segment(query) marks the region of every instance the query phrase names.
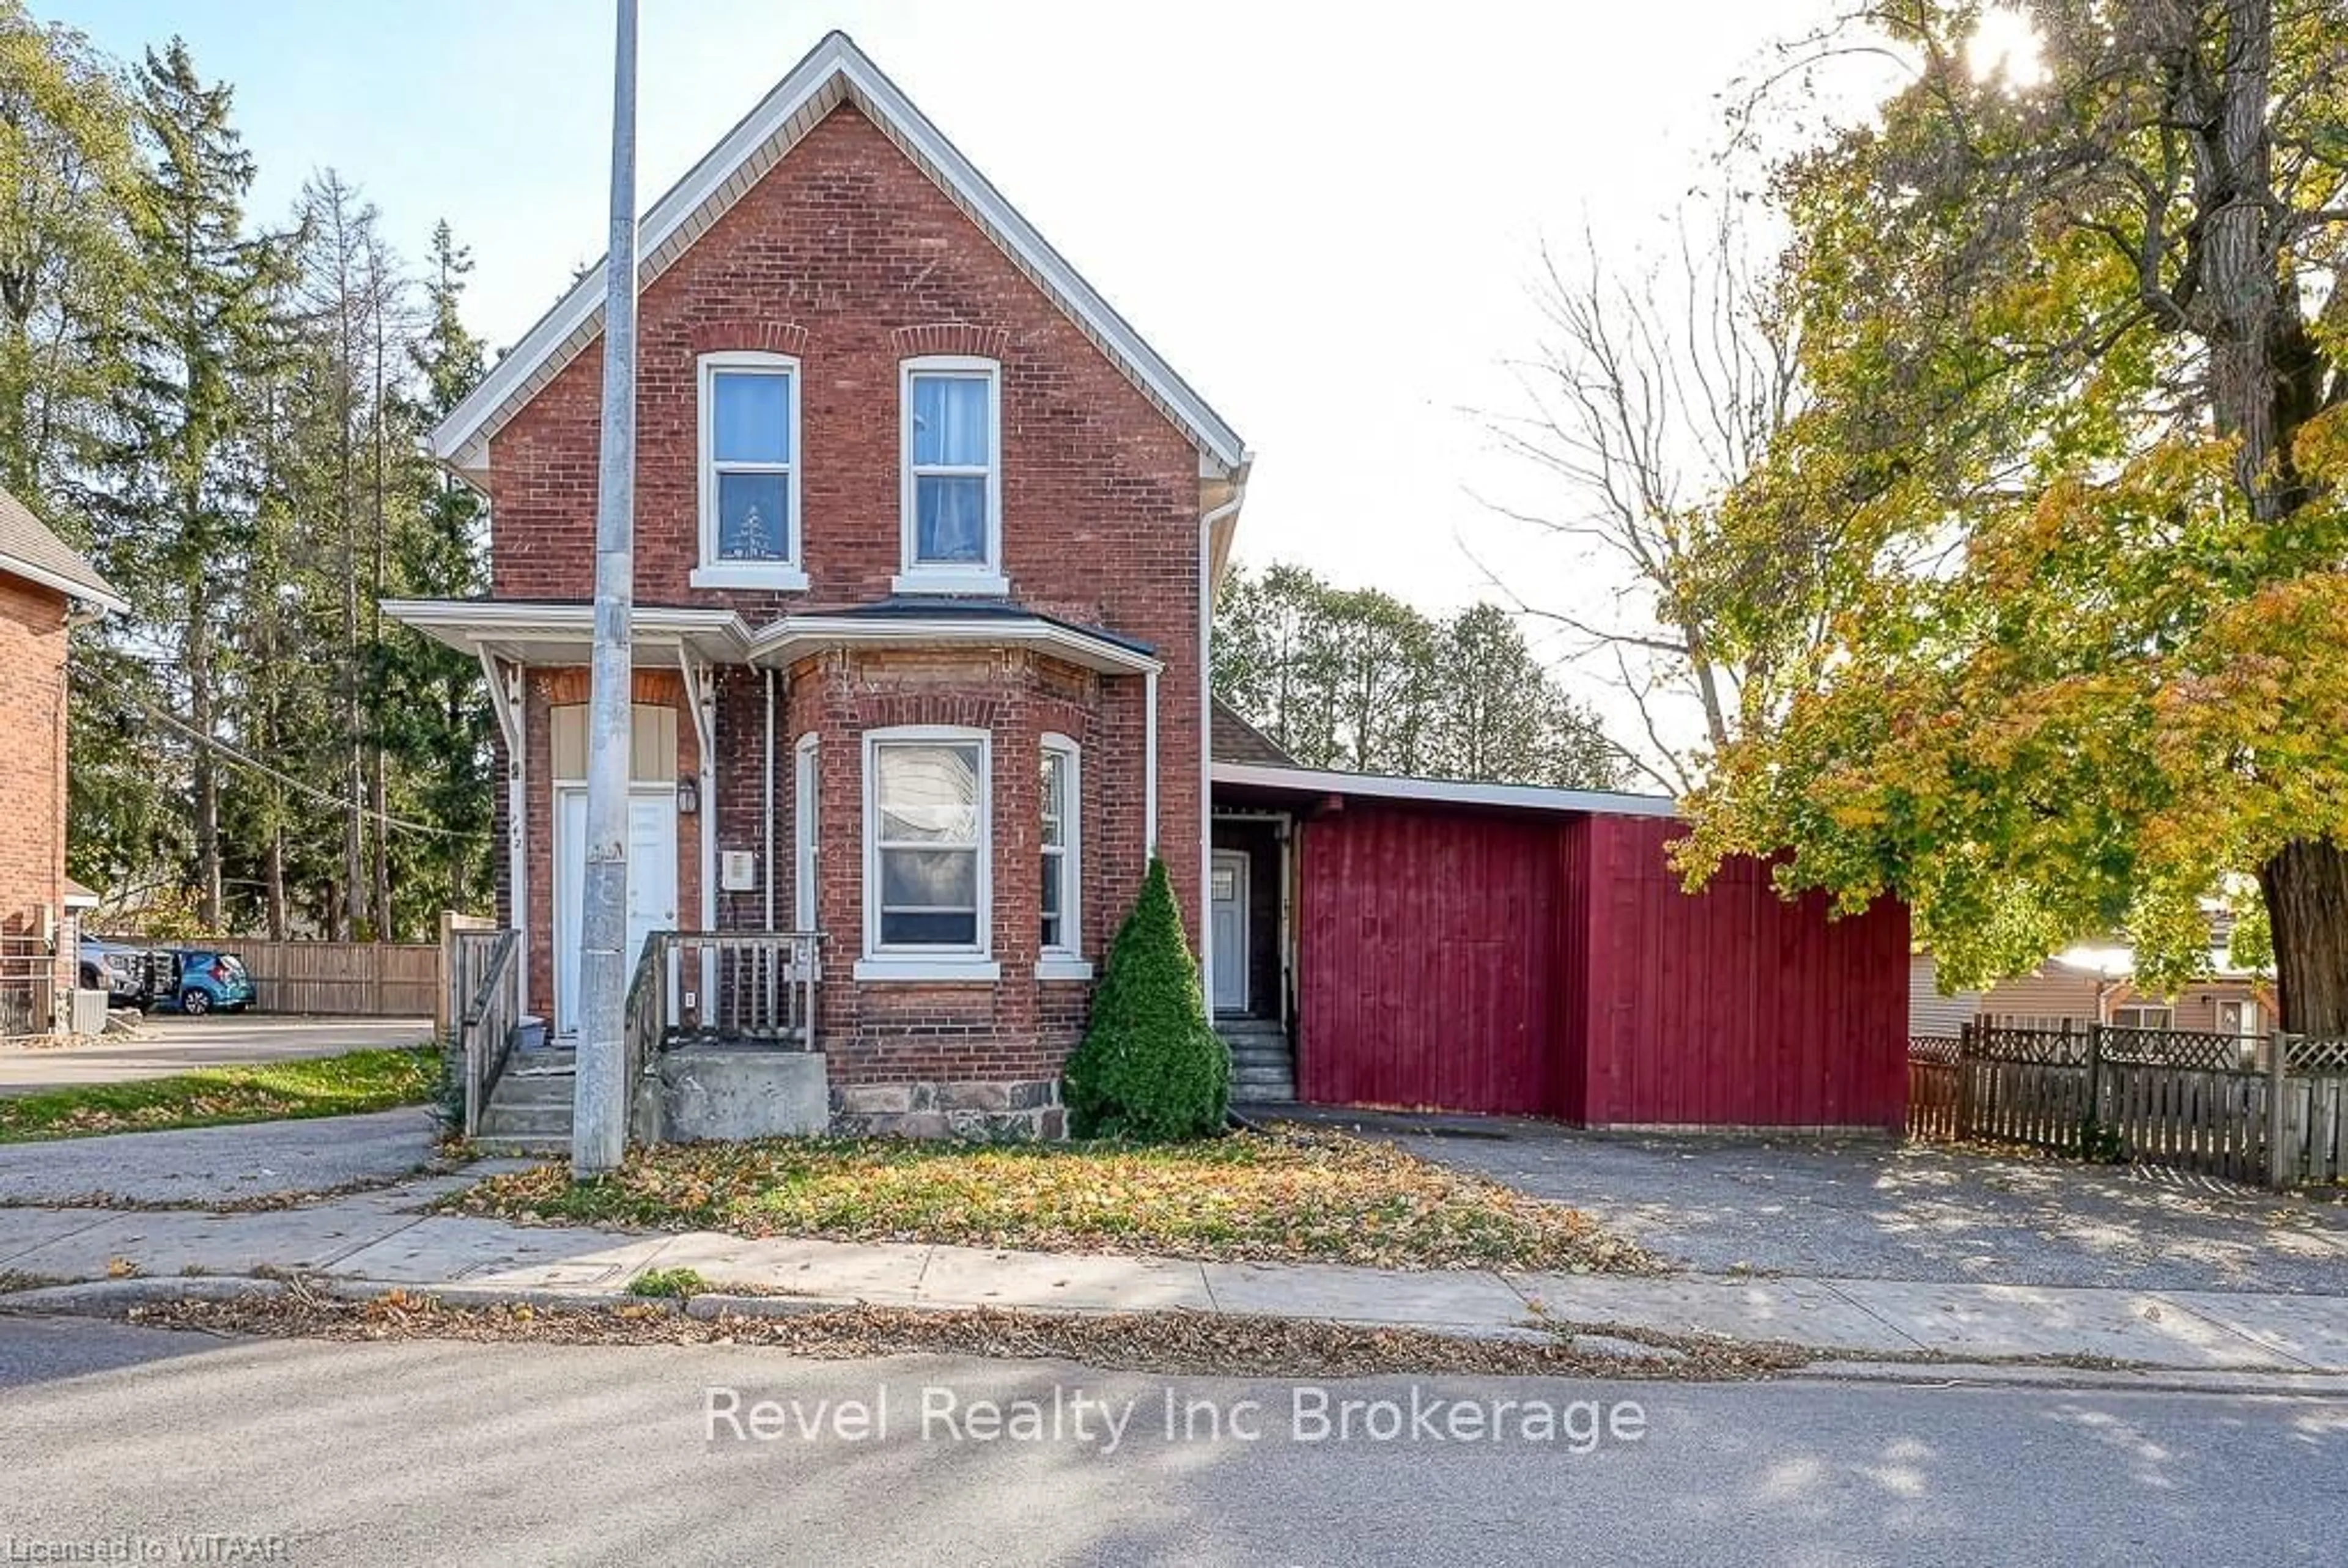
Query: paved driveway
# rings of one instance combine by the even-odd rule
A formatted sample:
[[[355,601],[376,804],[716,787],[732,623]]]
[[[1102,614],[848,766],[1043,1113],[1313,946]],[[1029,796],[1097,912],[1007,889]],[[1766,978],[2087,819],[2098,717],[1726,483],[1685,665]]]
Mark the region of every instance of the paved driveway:
[[[428,1109],[411,1107],[368,1114],[0,1144],[0,1205],[69,1204],[100,1194],[131,1203],[206,1204],[322,1190],[361,1181],[385,1181],[407,1174],[433,1159],[438,1127]]]
[[[1827,1276],[2153,1289],[2255,1290],[2348,1295],[2348,1204],[2287,1197],[2172,1172],[1984,1156],[1938,1146],[1596,1133],[1521,1120],[1409,1117],[1308,1111],[1307,1120],[1344,1122],[1399,1141],[1413,1153],[1587,1209],[1659,1253],[1702,1271],[1750,1270]]]
[[[412,1046],[431,1038],[430,1019],[321,1018],[302,1016],[156,1014],[145,1020],[139,1036],[108,1035],[77,1045],[36,1049],[0,1044],[0,1095],[168,1075],[198,1068],[336,1055],[357,1048]]]

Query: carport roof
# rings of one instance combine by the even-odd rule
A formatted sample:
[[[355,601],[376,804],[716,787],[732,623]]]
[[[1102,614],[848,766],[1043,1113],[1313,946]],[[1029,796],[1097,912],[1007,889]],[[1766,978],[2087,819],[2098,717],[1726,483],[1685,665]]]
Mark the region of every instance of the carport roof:
[[[1216,762],[1211,764],[1210,780],[1215,786],[1307,795],[1334,794],[1422,804],[1647,817],[1677,817],[1676,801],[1667,796],[1612,792],[1569,790],[1538,786],[1360,774],[1256,763]]]

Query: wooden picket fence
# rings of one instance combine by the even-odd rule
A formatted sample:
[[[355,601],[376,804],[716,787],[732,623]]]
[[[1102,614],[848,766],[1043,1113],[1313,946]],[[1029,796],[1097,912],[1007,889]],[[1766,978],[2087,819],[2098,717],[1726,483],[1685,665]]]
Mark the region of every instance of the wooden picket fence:
[[[2018,1143],[2078,1157],[2137,1159],[2278,1188],[2348,1180],[2348,1042],[2282,1034],[2255,1037],[2109,1027],[2017,1028],[1989,1018],[1972,1020],[1958,1039],[1921,1038],[1910,1041],[1909,1126],[1915,1137]]]

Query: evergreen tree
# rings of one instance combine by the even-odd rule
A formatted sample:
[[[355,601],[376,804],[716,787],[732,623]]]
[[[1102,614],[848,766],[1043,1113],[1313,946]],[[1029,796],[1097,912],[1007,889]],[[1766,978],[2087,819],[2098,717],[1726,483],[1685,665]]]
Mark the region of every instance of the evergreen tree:
[[[1142,891],[1114,940],[1095,997],[1086,1036],[1066,1065],[1065,1095],[1075,1135],[1160,1140],[1207,1137],[1222,1128],[1228,1105],[1230,1053],[1210,1027],[1197,965],[1188,946],[1164,862],[1153,856]]]
[[[440,907],[480,907],[491,897],[489,844],[494,782],[491,711],[479,663],[427,639],[403,637],[380,644],[376,681],[379,735],[407,786],[395,805],[443,829],[435,835],[408,835],[397,842],[407,856],[396,889],[402,899],[401,927],[429,921]],[[485,503],[476,491],[422,457],[418,443],[403,442],[403,478],[414,496],[412,520],[396,537],[394,571],[397,591],[419,597],[465,599],[489,590]],[[404,428],[420,437],[473,391],[487,369],[484,345],[465,327],[459,309],[472,258],[443,220],[432,235],[424,328],[409,353],[421,383],[411,398],[394,406]]]
[[[211,743],[221,737],[229,673],[222,661],[241,562],[250,540],[254,474],[242,383],[272,354],[271,280],[278,261],[273,242],[245,234],[242,208],[255,169],[231,121],[232,89],[201,79],[183,42],[175,38],[163,52],[149,50],[138,74],[139,128],[151,160],[147,194],[132,224],[140,282],[115,328],[128,370],[113,403],[114,425],[102,455],[97,541],[104,569],[132,597],[140,622],[123,630],[168,650],[172,666],[164,688],[182,719],[197,913],[203,925],[217,929],[224,915],[221,815],[221,766]]]

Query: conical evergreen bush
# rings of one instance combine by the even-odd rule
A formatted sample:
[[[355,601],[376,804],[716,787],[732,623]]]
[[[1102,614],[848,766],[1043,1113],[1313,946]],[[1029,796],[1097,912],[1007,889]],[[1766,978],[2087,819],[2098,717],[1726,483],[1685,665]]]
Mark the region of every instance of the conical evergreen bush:
[[[1075,1136],[1163,1141],[1211,1136],[1224,1126],[1230,1071],[1229,1051],[1210,1027],[1197,965],[1187,941],[1164,863],[1154,857],[1141,893],[1115,938],[1095,994],[1087,1035],[1066,1065],[1064,1094]]]

